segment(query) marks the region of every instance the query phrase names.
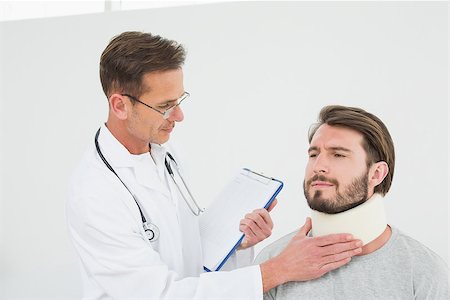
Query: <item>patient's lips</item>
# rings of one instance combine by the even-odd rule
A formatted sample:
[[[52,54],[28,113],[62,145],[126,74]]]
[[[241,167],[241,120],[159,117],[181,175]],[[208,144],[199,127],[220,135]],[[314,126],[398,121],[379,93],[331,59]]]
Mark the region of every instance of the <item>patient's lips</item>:
[[[313,181],[311,184],[312,187],[315,188],[325,188],[332,187],[333,185],[332,183],[325,181]]]

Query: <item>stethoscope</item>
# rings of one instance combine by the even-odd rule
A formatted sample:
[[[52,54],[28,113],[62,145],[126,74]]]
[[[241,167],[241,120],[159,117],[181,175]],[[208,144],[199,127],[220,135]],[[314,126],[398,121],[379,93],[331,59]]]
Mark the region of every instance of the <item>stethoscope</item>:
[[[179,168],[175,160],[172,155],[168,152],[166,152],[165,165],[167,169],[169,174],[174,182],[178,190],[182,196],[192,213],[197,216],[204,211],[198,204],[192,195],[189,189],[180,173]],[[95,144],[97,152],[104,163],[111,172],[117,177],[133,198],[139,210],[144,230],[146,234],[149,241],[152,242],[158,240],[160,233],[158,226],[150,221],[147,221],[136,197],[118,175],[112,167],[108,162],[100,149],[98,141],[98,137],[100,133],[100,127],[95,136]],[[171,160],[175,164],[178,175],[181,179],[183,184],[191,199],[195,206],[195,209],[190,205],[188,200],[176,181],[174,173],[170,163]],[[169,157],[170,161],[167,159]]]
[[[165,165],[167,170],[179,192],[181,194],[187,205],[191,211],[195,216],[199,216],[201,212],[204,212],[204,209],[200,208],[200,207],[193,196],[188,187],[183,177],[180,172],[178,165],[172,155],[168,152],[166,152]],[[183,185],[187,192],[195,207],[192,207],[187,198],[176,181],[174,173],[170,163],[171,160],[175,165],[178,175],[179,178],[181,178]],[[170,160],[166,159],[169,158]]]

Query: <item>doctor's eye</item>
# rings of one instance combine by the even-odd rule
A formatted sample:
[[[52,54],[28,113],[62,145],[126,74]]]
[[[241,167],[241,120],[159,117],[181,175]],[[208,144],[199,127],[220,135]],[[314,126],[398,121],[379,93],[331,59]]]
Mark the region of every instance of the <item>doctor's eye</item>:
[[[309,157],[312,158],[316,157],[318,155],[315,153],[309,153]]]
[[[334,157],[339,158],[343,158],[347,156],[337,153],[336,154],[335,152]]]
[[[176,105],[178,103],[175,101],[169,101],[171,102],[167,102],[162,104],[158,106],[159,109],[166,110],[170,109]]]

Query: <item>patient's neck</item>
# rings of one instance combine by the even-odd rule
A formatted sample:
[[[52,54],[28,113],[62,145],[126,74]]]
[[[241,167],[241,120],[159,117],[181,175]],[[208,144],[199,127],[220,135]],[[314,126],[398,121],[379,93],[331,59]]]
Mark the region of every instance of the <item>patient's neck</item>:
[[[379,249],[387,243],[390,237],[392,232],[390,227],[388,224],[385,229],[381,235],[380,235],[374,240],[366,244],[362,247],[362,252],[358,254],[358,256],[362,255],[366,255],[375,251]]]
[[[344,212],[336,214],[326,214],[313,210],[311,211],[312,227],[312,236],[319,236],[336,233],[351,233],[355,238],[360,239],[363,243],[362,252],[358,255],[365,255],[373,252],[382,247],[389,239],[391,235],[391,230],[387,223],[382,196],[378,194],[374,194],[371,198],[364,203],[358,206]]]

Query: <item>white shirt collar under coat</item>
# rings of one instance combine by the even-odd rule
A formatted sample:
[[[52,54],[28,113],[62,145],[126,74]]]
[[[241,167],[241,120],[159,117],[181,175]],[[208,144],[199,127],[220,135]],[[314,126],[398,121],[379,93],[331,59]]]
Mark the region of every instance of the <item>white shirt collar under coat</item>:
[[[166,151],[163,146],[155,144],[151,144],[151,152],[152,156],[148,153],[137,155],[130,154],[128,150],[115,138],[106,126],[102,123],[99,139],[99,145],[103,154],[109,163],[120,176],[119,169],[122,168],[133,168],[138,183],[148,188],[156,190],[164,194],[165,196],[170,197],[170,193],[166,186],[162,184],[161,172],[164,173],[164,162]]]
[[[362,204],[349,210],[336,214],[326,214],[315,210],[311,210],[312,228],[312,236],[320,236],[337,233],[350,233],[356,238],[361,240],[364,245],[372,241],[382,234],[386,228],[387,224],[386,216],[383,201],[383,197],[379,194],[374,194],[371,198]]]

